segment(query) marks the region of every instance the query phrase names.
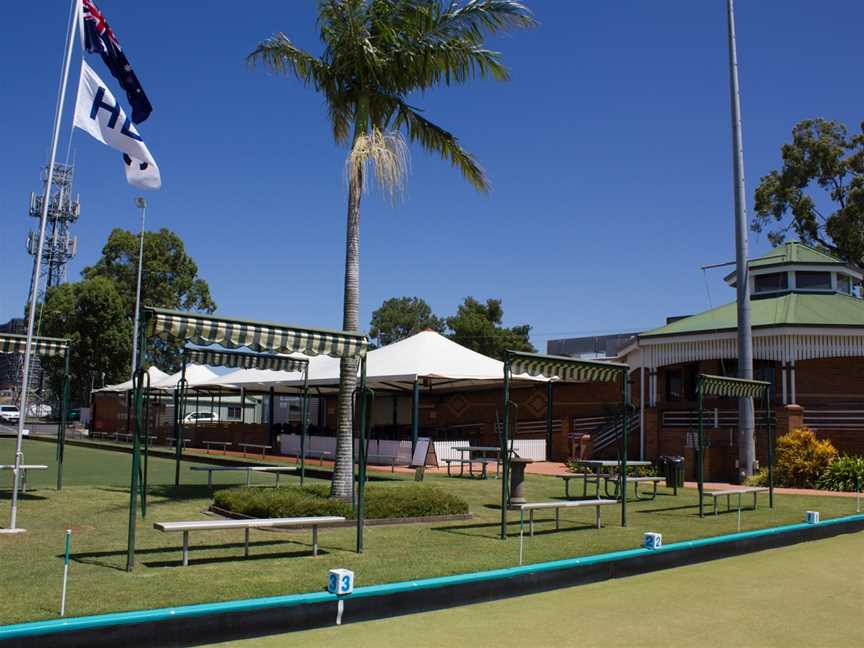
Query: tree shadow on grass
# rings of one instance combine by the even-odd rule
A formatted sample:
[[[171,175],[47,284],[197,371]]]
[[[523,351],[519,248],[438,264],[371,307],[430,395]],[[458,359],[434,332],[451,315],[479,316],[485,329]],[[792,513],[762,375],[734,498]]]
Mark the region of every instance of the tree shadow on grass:
[[[687,504],[683,505],[659,508],[645,508],[633,509],[635,513],[656,513],[669,512],[690,509],[697,509],[696,514],[698,516],[698,502],[693,504]]]
[[[24,492],[19,491],[18,498],[19,501],[43,501],[49,499],[43,496],[34,494],[32,491]],[[0,491],[0,501],[4,501],[11,500],[12,496],[12,490],[11,489]]]
[[[500,538],[500,522],[490,522],[464,525],[456,525],[437,527],[431,527],[432,531],[448,533],[475,538],[489,538],[496,539]],[[593,524],[569,526],[573,522],[568,522],[568,526],[549,530],[538,530],[537,525],[546,523],[553,524],[555,520],[535,520],[535,536],[550,533],[556,533],[593,530],[597,530]],[[509,521],[507,525],[507,537],[519,537],[519,522]],[[472,533],[476,529],[482,529],[492,531],[492,533]],[[527,538],[529,531],[527,519],[524,528],[524,533]]]
[[[244,545],[242,542],[196,545],[190,546],[190,563],[198,564],[279,558],[313,556],[312,546],[293,540],[262,540],[249,543],[250,555],[247,559],[242,553]],[[126,550],[114,550],[110,551],[82,552],[70,554],[70,560],[77,563],[125,572],[125,564]],[[137,548],[135,552],[136,557],[171,555],[177,556],[177,559],[153,560],[139,560],[140,564],[150,567],[182,566],[182,549],[180,545],[153,548]],[[293,551],[281,551],[257,554],[252,552],[255,548],[281,546],[287,544],[309,547]],[[224,556],[194,558],[195,551],[220,550],[233,550],[237,549],[237,554]],[[330,554],[323,545],[319,544],[318,556]],[[65,554],[56,554],[54,558],[63,559]],[[112,557],[118,561],[109,561]]]

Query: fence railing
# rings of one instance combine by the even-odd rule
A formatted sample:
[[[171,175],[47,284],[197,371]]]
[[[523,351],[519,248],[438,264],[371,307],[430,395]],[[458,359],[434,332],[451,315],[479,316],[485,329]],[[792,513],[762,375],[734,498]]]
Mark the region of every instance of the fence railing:
[[[819,430],[829,430],[860,429],[864,428],[864,409],[809,409],[805,408],[804,412],[803,421],[806,426]]]
[[[530,434],[536,434],[545,435],[547,431],[547,423],[546,419],[534,419],[530,420],[521,420],[517,421],[515,432],[515,436],[526,436]],[[552,433],[556,434],[561,432],[563,419],[552,419]],[[500,422],[496,424],[496,433],[500,434],[502,424]]]
[[[571,430],[570,437],[572,441],[584,434],[589,434],[591,438],[592,453],[596,453],[615,445],[621,438],[623,431],[623,422],[620,414],[612,417],[584,417],[580,418],[574,417],[571,422]],[[628,417],[628,424],[630,435],[638,434],[640,429],[640,423],[638,415],[634,413]]]

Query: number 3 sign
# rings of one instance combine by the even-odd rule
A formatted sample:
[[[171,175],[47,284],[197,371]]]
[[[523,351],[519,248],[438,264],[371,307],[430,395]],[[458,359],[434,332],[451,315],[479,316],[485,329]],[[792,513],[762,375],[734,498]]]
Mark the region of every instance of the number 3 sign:
[[[334,569],[329,571],[327,589],[329,593],[339,595],[346,595],[353,592],[354,580],[354,572],[346,569]]]

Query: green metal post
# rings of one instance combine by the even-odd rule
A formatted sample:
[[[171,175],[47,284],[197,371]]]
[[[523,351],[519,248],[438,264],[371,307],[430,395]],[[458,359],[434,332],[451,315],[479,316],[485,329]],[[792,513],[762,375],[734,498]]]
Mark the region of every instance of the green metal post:
[[[139,354],[138,370],[133,374],[133,391],[135,396],[136,410],[136,433],[133,437],[131,477],[127,540],[127,560],[126,569],[130,572],[134,570],[135,556],[135,537],[137,517],[137,501],[139,482],[140,458],[139,437],[138,430],[141,420],[141,399],[143,364],[140,360],[144,358],[144,343],[145,339],[144,332],[146,326],[140,326],[139,330],[134,333],[139,336],[138,350]]]
[[[509,353],[506,353],[504,363],[504,375],[503,416],[499,439],[502,465],[501,494],[501,509],[500,536],[502,540],[507,538],[507,506],[509,499],[509,456],[507,440],[510,418],[509,419],[510,397],[510,371],[511,359]]]
[[[274,401],[275,395],[274,388],[271,386],[269,390],[268,409],[268,431],[269,443],[275,446],[274,423]]]
[[[366,412],[367,408],[366,397],[366,356],[361,359],[361,370],[360,387],[358,394],[360,399],[359,408],[358,468],[357,473],[357,502],[355,511],[356,525],[356,535],[357,553],[364,553],[364,539],[363,535],[364,527],[365,501],[366,459]]]
[[[620,459],[621,505],[621,527],[627,527],[627,460],[629,449],[629,383],[627,370],[621,372],[622,377],[622,447]]]
[[[546,461],[552,461],[553,430],[553,382],[547,382],[547,398],[546,421],[546,451],[545,455]]]
[[[771,392],[773,391],[773,381],[770,387],[766,387],[765,397],[767,421],[766,420],[767,430],[768,479],[769,487],[769,508],[773,509],[774,501],[774,476],[773,472],[774,456],[774,445],[775,441],[774,437],[775,431],[773,423],[773,416]]]
[[[186,395],[185,393],[186,383],[185,375],[187,363],[187,356],[184,349],[182,360],[181,377],[177,385],[179,397],[179,411],[177,414],[177,423],[175,427],[175,487],[179,487],[180,483],[180,468],[182,451],[183,435],[183,417],[185,409],[184,407]]]
[[[697,445],[696,449],[697,465],[697,473],[699,500],[699,516],[704,518],[704,504],[703,500],[704,484],[703,440],[704,429],[703,410],[702,377],[697,379],[698,428],[697,433]]]
[[[144,450],[143,475],[141,486],[142,517],[146,517],[147,486],[148,482],[149,448],[149,426],[150,404],[150,394],[149,373],[145,372],[142,376],[143,406],[143,446]],[[141,429],[136,427],[136,431]]]
[[[64,367],[64,377],[61,397],[60,412],[60,420],[58,426],[57,461],[57,491],[62,490],[63,480],[63,465],[65,450],[66,422],[69,402],[70,380],[70,350],[68,346],[65,352]]]
[[[415,378],[412,391],[412,407],[411,422],[412,426],[411,433],[411,438],[412,444],[411,448],[412,459],[417,446],[419,433],[419,412],[420,390],[419,381]]]
[[[304,370],[304,383],[301,407],[301,414],[302,418],[301,423],[300,454],[300,485],[303,486],[305,479],[305,465],[306,443],[308,432],[309,391],[308,386],[308,362]]]

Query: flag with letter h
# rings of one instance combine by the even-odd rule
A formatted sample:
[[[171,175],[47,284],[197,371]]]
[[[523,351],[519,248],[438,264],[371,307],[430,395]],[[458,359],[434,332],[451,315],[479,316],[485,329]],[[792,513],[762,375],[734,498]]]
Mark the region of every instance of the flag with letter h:
[[[74,118],[74,126],[82,129],[101,142],[123,153],[127,181],[134,186],[146,189],[157,189],[161,187],[160,173],[155,161],[137,130],[105,84],[86,62],[82,60],[82,65]]]

